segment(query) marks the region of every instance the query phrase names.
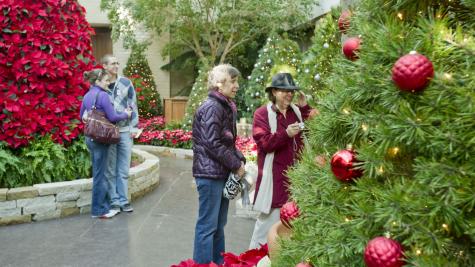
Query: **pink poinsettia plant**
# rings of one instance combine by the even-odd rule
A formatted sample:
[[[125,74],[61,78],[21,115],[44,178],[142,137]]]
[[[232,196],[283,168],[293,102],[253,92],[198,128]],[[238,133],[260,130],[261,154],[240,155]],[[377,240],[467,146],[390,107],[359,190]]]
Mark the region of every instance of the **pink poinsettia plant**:
[[[4,141],[10,146],[14,148],[27,145],[29,141],[40,136],[50,135],[55,142],[62,143],[76,138],[81,132],[82,126],[78,118],[79,109],[81,102],[81,98],[89,87],[83,80],[83,72],[91,69],[94,61],[90,37],[94,32],[85,19],[85,9],[74,0],[46,0],[42,1],[32,0],[5,0],[0,2],[0,68],[0,106],[1,114],[0,141]]]
[[[255,267],[262,258],[268,255],[268,248],[266,243],[259,248],[249,250],[238,255],[228,252],[223,254],[224,259],[224,263],[220,265],[214,263],[206,264],[200,264],[196,263],[191,259],[186,260],[181,262],[177,265],[173,265],[170,267]]]

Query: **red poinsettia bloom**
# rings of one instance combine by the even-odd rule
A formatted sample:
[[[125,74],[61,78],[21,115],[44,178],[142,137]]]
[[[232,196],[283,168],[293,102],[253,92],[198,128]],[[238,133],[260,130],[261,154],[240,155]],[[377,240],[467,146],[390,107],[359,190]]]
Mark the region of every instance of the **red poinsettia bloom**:
[[[173,265],[170,267],[219,267],[218,265],[214,263],[206,264],[200,264],[196,263],[191,259],[189,259],[181,262],[177,265]]]
[[[256,266],[259,261],[268,254],[268,248],[266,243],[259,248],[249,250],[243,253],[238,256],[232,253],[223,253],[224,258],[224,262],[223,267],[252,267]]]
[[[78,118],[79,109],[81,102],[81,98],[89,87],[83,80],[84,71],[91,69],[94,61],[90,37],[94,32],[85,19],[85,9],[74,0],[50,1],[23,0],[25,1],[6,0],[0,2],[1,15],[0,20],[0,85],[0,110],[4,110],[1,117],[0,141],[4,141],[14,148],[28,144],[31,139],[49,134],[56,142],[60,143],[74,139],[81,133],[82,126]]]
[[[163,116],[158,116],[145,119],[140,119],[138,127],[144,130],[138,141],[138,143],[155,145],[159,146],[163,146],[185,148],[191,148],[192,135],[191,131],[185,131],[181,129],[168,130],[164,130],[165,125],[165,121]]]

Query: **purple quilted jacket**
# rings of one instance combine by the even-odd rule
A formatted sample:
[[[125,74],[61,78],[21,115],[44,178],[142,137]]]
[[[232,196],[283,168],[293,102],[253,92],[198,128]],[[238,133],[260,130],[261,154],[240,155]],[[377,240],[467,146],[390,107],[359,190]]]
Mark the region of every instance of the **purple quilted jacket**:
[[[203,178],[226,179],[229,175],[231,171],[236,171],[241,165],[241,161],[246,162],[243,154],[235,148],[236,134],[236,121],[237,113],[234,103],[230,102],[221,94],[217,92],[210,92],[205,102],[197,109],[194,117],[192,129],[193,145],[193,177]]]

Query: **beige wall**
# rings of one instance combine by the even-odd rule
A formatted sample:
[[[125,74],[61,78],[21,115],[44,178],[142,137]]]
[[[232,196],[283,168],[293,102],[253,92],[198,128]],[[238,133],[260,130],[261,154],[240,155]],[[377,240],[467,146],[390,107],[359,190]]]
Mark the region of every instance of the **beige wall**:
[[[159,92],[162,98],[166,98],[170,97],[170,76],[169,72],[161,70],[160,67],[164,65],[168,62],[169,58],[162,59],[161,55],[161,50],[169,39],[169,36],[158,38],[143,30],[139,29],[137,33],[138,38],[142,40],[149,38],[153,41],[146,52],[146,56]],[[92,27],[99,26],[110,26],[111,24],[109,21],[105,12],[101,12],[100,7],[100,0],[79,0],[79,3],[85,7],[86,11],[86,18]],[[128,58],[130,54],[130,50],[124,49],[121,39],[113,43],[113,52],[120,63],[120,73],[125,66]]]
[[[93,26],[108,26],[111,24],[110,23],[105,12],[101,12],[100,9],[100,0],[81,0],[77,1],[86,9],[86,18],[89,23]]]

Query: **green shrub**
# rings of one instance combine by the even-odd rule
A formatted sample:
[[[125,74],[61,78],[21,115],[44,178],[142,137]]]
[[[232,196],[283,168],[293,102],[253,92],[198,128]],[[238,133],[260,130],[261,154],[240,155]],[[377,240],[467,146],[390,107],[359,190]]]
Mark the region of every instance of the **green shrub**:
[[[27,146],[20,149],[11,149],[7,147],[5,143],[0,143],[0,187],[9,187],[7,188],[33,185],[33,184],[65,181],[90,176],[91,164],[89,154],[83,138],[77,139],[71,143],[66,145],[57,144],[53,142],[50,136],[46,136],[34,140]]]

